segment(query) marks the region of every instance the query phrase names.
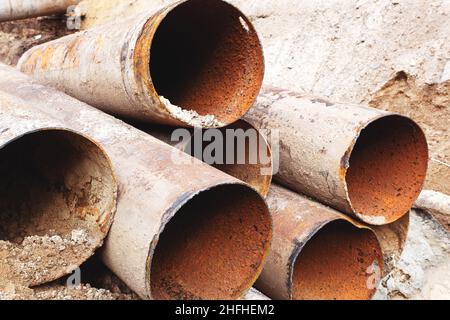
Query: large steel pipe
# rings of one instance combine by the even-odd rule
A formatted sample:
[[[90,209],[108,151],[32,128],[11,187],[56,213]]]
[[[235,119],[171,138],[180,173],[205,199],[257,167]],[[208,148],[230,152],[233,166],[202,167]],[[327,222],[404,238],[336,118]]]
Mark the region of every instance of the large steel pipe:
[[[107,24],[35,47],[26,53],[19,62],[20,69],[25,73],[32,74],[43,83],[49,84],[79,99],[107,112],[135,120],[191,127],[222,127],[239,119],[253,103],[260,89],[264,71],[263,53],[256,31],[248,19],[236,8],[221,0],[183,0],[155,12],[129,18],[121,23]]]
[[[110,227],[116,208],[117,184],[110,160],[101,147],[85,136],[75,132],[61,122],[43,115],[37,110],[31,110],[28,103],[26,111],[21,108],[26,102],[0,91],[0,282],[11,282],[17,285],[32,286],[49,282],[69,273],[94,254],[95,250],[101,246]],[[2,81],[7,81],[8,77],[2,76]]]
[[[371,108],[330,102],[320,98],[311,97],[281,89],[265,88],[254,106],[244,118],[259,129],[279,130],[280,140],[280,170],[276,178],[283,184],[297,191],[315,198],[339,210],[352,215],[369,224],[380,225],[391,223],[404,216],[410,209],[418,196],[423,185],[427,169],[428,155],[427,141],[423,132],[418,125],[409,118]]]
[[[249,184],[265,197],[267,196],[272,180],[272,174],[273,168],[271,150],[269,145],[264,136],[246,121],[240,120],[233,124],[220,129],[190,130],[188,138],[176,132],[181,133],[175,129],[164,126],[139,126],[139,128],[162,141],[175,147],[194,157],[195,157],[232,176]],[[214,157],[210,156],[214,152]]]
[[[383,265],[381,248],[374,233],[368,228],[357,224],[345,216],[330,208],[314,202],[282,187],[273,185],[267,199],[273,217],[274,227],[274,237],[271,251],[263,272],[255,287],[273,299],[315,300],[320,299],[332,300],[357,299],[371,299],[381,278]]]
[[[133,290],[145,299],[188,299],[192,298],[213,299],[233,299],[241,297],[253,283],[260,273],[269,248],[272,232],[271,216],[263,198],[252,188],[240,181],[218,170],[190,157],[184,153],[120,121],[55,90],[38,84],[25,75],[5,66],[0,66],[0,91],[8,92],[25,101],[22,105],[16,107],[22,114],[33,115],[38,111],[61,121],[68,127],[90,135],[106,150],[117,173],[119,185],[117,212],[102,254],[103,262]],[[173,158],[179,159],[183,165],[172,162]]]
[[[81,0],[2,0],[0,3],[0,22],[16,20],[62,13],[65,13],[70,6],[78,4]]]

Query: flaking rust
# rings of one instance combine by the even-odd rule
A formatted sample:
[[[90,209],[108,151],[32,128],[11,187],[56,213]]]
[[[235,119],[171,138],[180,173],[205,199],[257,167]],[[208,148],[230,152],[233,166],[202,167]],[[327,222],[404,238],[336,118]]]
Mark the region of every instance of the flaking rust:
[[[243,116],[255,100],[262,83],[264,71],[264,62],[261,44],[252,23],[236,8],[222,0],[184,0],[172,4],[153,13],[149,12],[125,19],[119,23],[106,24],[34,47],[25,54],[19,62],[20,71],[31,74],[41,82],[55,87],[95,107],[119,116],[140,121],[189,127],[222,127],[234,122]]]
[[[222,140],[221,150],[220,154],[223,154],[223,159],[217,159],[219,162],[209,164],[222,171],[234,177],[247,183],[259,192],[262,196],[267,197],[272,180],[273,164],[271,149],[265,137],[259,133],[260,132],[244,120],[240,120],[235,123],[226,127],[220,129]],[[138,124],[138,128],[144,131],[158,139],[179,149],[194,157],[196,156],[195,143],[201,144],[201,160],[205,161],[204,156],[204,149],[210,145],[202,140],[196,141],[195,135],[192,131],[188,140],[178,141],[172,141],[172,134],[176,129],[164,126],[151,126]],[[245,133],[256,133],[256,141],[245,138],[244,150],[238,150],[236,144],[235,135],[237,130],[241,130]],[[241,151],[244,155],[244,163],[238,163],[236,155]],[[232,162],[227,162],[227,152],[234,152],[235,157]],[[227,136],[226,130],[232,130],[233,135]],[[233,150],[228,150],[227,145],[233,146]],[[204,130],[202,134],[208,131]],[[235,141],[228,141],[232,139]]]

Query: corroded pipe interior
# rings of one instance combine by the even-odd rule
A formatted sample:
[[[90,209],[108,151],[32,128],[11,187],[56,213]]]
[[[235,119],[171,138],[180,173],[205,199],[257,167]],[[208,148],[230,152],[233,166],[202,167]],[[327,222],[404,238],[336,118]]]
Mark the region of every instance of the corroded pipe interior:
[[[377,283],[376,278],[371,278],[381,274],[381,270],[377,273],[368,267],[373,265],[382,267],[382,253],[375,235],[369,230],[357,228],[345,221],[335,221],[330,223],[317,232],[305,245],[296,260],[293,273],[292,298],[298,300],[340,300],[367,299],[371,298],[375,291],[373,284]]]
[[[384,223],[389,223],[397,220],[409,211],[418,196],[423,185],[427,170],[428,150],[426,139],[424,133],[413,121],[401,116],[388,116],[375,121],[363,129],[350,156],[350,166],[347,172],[346,179],[350,200],[355,211],[365,216],[384,216],[386,220]]]
[[[151,289],[153,298],[158,299],[237,299],[253,284],[260,272],[263,261],[268,251],[271,235],[271,220],[269,212],[264,202],[256,192],[247,187],[239,185],[224,185],[201,193],[184,205],[169,222],[160,236],[151,264]]]
[[[231,123],[241,117],[249,108],[258,94],[262,81],[264,67],[262,49],[257,34],[248,19],[238,10],[225,2],[218,0],[190,0],[175,7],[162,21],[157,30],[152,43],[150,59],[150,68],[152,80],[158,94],[170,100],[172,104],[176,105],[184,109],[197,111],[200,115],[214,115],[220,122]]]
[[[102,150],[89,140],[72,132],[61,130],[48,130],[28,134],[19,138],[0,149],[0,241],[7,243],[19,252],[26,250],[25,243],[33,244],[33,252],[26,252],[25,256],[31,259],[34,254],[42,257],[43,270],[39,270],[39,266],[33,267],[36,273],[42,272],[37,279],[28,279],[31,283],[52,279],[65,274],[68,266],[77,265],[93,254],[93,250],[99,246],[109,227],[115,208],[116,184],[109,160]],[[83,244],[82,249],[69,248],[69,244]],[[56,268],[62,261],[67,265],[61,269]],[[47,237],[45,241],[36,237]],[[35,240],[25,240],[33,236]],[[46,263],[54,267],[47,268]]]

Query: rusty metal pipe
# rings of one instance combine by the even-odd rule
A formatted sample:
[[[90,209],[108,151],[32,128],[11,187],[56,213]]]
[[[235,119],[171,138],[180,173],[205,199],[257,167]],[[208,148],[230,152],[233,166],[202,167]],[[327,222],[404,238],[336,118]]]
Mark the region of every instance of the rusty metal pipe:
[[[0,22],[3,22],[15,20],[44,16],[62,13],[65,13],[70,6],[78,4],[81,0],[2,0],[0,3]]]
[[[0,91],[7,92],[27,102],[16,107],[23,114],[40,112],[62,122],[68,127],[92,136],[107,152],[117,173],[119,185],[118,206],[114,222],[102,252],[102,258],[105,264],[134,291],[145,299],[175,299],[188,298],[233,299],[240,298],[252,285],[260,273],[269,248],[272,232],[271,217],[264,200],[257,192],[240,181],[177,150],[141,131],[51,88],[40,85],[25,75],[5,66],[0,66]],[[174,157],[181,160],[188,160],[181,165],[171,162]]]
[[[339,210],[358,218],[367,223],[375,225],[382,225],[394,222],[406,214],[411,208],[423,185],[427,169],[428,155],[427,141],[423,132],[418,125],[409,118],[371,108],[330,102],[324,99],[312,97],[281,89],[265,88],[254,106],[244,118],[258,129],[279,129],[280,143],[280,172],[275,178],[281,183],[301,193],[315,198]]]
[[[132,17],[120,23],[107,24],[32,48],[18,61],[21,71],[32,75],[43,83],[53,86],[89,104],[107,112],[134,120],[189,127],[221,127],[234,122],[243,116],[255,100],[261,86],[264,70],[263,52],[256,31],[249,20],[236,8],[221,0],[184,0],[168,6],[154,13]]]
[[[267,201],[273,216],[274,228],[274,235],[272,248],[262,274],[256,284],[256,288],[273,299],[291,299],[296,300],[311,299],[315,300],[322,299],[370,299],[374,294],[381,275],[383,266],[381,249],[376,237],[372,230],[354,222],[349,218],[330,208],[314,202],[282,187],[272,185]]]
[[[222,151],[223,158],[216,162],[208,164],[238,179],[247,183],[254,188],[265,197],[267,196],[272,179],[272,159],[270,146],[262,134],[246,121],[240,120],[235,123],[226,127],[219,129],[207,129],[200,132],[191,130],[191,134],[188,140],[178,141],[176,136],[172,140],[172,136],[176,129],[164,126],[145,126],[139,125],[139,129],[143,130],[158,139],[194,157],[196,156],[201,160],[205,161],[204,153],[206,148],[210,148],[211,144],[203,141],[203,139],[196,140],[196,134],[199,134],[199,138],[206,137],[208,132],[212,130],[220,130],[221,139],[216,140],[212,143],[221,143],[218,146]],[[236,140],[236,135],[240,129],[246,135],[244,150],[240,149]],[[233,146],[234,157],[231,162],[227,162],[227,151],[229,146]],[[250,133],[257,133],[256,143],[252,143],[253,135]],[[196,155],[196,144],[200,144],[200,154]],[[238,156],[242,156],[242,161],[238,161]],[[227,130],[233,133],[227,135]],[[212,137],[216,136],[211,134]]]
[[[74,131],[60,122],[40,114],[39,110],[31,110],[30,105],[16,97],[0,91],[0,280],[24,286],[34,286],[55,280],[71,272],[89,258],[102,245],[111,225],[116,208],[117,184],[110,160],[103,149],[89,138]],[[22,104],[27,104],[28,111],[21,110]]]
[[[410,213],[408,213],[396,221],[387,225],[375,226],[370,226],[376,235],[382,250],[384,263],[383,276],[387,275],[394,270],[400,260],[407,241],[410,222]]]

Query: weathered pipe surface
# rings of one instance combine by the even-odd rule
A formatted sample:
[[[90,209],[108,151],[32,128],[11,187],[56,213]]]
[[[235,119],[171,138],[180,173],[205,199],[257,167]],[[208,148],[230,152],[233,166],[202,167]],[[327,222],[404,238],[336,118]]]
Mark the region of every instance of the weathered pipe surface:
[[[119,188],[117,210],[114,221],[102,252],[102,258],[106,265],[132,289],[144,299],[188,299],[192,298],[229,299],[240,298],[252,285],[260,273],[269,249],[272,232],[271,215],[262,197],[254,190],[242,182],[197,160],[193,160],[186,154],[126,124],[56,90],[38,84],[30,78],[9,67],[0,66],[0,91],[11,93],[26,101],[19,109],[21,113],[39,111],[62,122],[68,127],[87,134],[92,137],[105,149],[111,160],[118,177]],[[175,153],[177,159],[189,158],[188,164],[177,165],[171,161]]]
[[[243,116],[254,101],[260,89],[264,72],[264,62],[261,44],[252,23],[237,9],[222,0],[186,0],[175,3],[152,14],[148,13],[129,18],[121,23],[107,24],[62,38],[33,48],[24,55],[19,62],[20,69],[36,78],[104,111],[120,116],[141,121],[189,127],[221,127],[234,122]]]
[[[391,272],[395,268],[401,257],[407,240],[410,222],[410,213],[408,213],[396,221],[387,225],[377,226],[370,226],[376,235],[380,244],[383,253],[384,263],[383,276],[385,276]]]
[[[19,98],[0,91],[0,282],[28,286],[35,286],[55,280],[71,272],[94,254],[95,250],[101,246],[109,230],[116,210],[117,184],[110,160],[103,149],[87,137],[76,132],[64,123],[46,116],[38,110],[31,109],[32,102],[24,102]],[[2,82],[7,82],[9,77],[2,74]]]
[[[423,190],[420,195],[415,204],[414,207],[419,209],[424,210],[430,213],[448,230],[450,230],[450,196],[442,193],[430,190]]]
[[[61,13],[65,13],[68,7],[78,4],[81,0],[0,0],[0,22],[16,20],[49,15]]]
[[[222,135],[223,139],[214,141],[214,144],[218,142],[217,146],[223,150],[223,158],[221,163],[210,164],[220,170],[236,178],[245,182],[254,188],[262,195],[266,198],[272,181],[272,162],[271,149],[265,137],[246,121],[240,120],[235,123],[226,127],[219,129]],[[139,128],[160,140],[183,151],[192,156],[195,156],[196,141],[193,131],[188,141],[172,141],[172,135],[175,129],[165,126],[140,126]],[[251,138],[250,133],[257,133],[257,143],[253,144],[249,139],[245,138],[245,150],[240,150],[234,137],[226,134],[226,130],[242,130],[250,135],[247,136]],[[226,160],[227,156],[227,145],[234,144],[231,140],[235,140],[233,152],[235,156],[233,162],[228,163]],[[201,145],[201,155],[204,155],[205,149],[210,147],[210,143],[207,142],[198,144]],[[238,161],[238,156],[242,151],[246,154],[240,156],[243,156],[244,163]],[[258,161],[252,161],[253,159]]]
[[[428,148],[425,136],[420,127],[409,118],[366,107],[333,103],[320,98],[315,98],[281,89],[265,88],[254,106],[244,118],[258,129],[278,129],[280,137],[280,171],[276,178],[281,183],[299,192],[315,198],[339,210],[352,215],[369,224],[382,225],[394,222],[406,214],[411,208],[422,188],[427,170],[428,156]]]
[[[314,202],[282,187],[273,185],[267,199],[273,217],[274,227],[274,235],[272,247],[268,260],[260,277],[256,284],[256,288],[273,299],[314,300],[327,300],[368,299],[372,297],[381,278],[383,263],[381,248],[374,233],[368,228],[355,223],[347,217],[330,208]]]

